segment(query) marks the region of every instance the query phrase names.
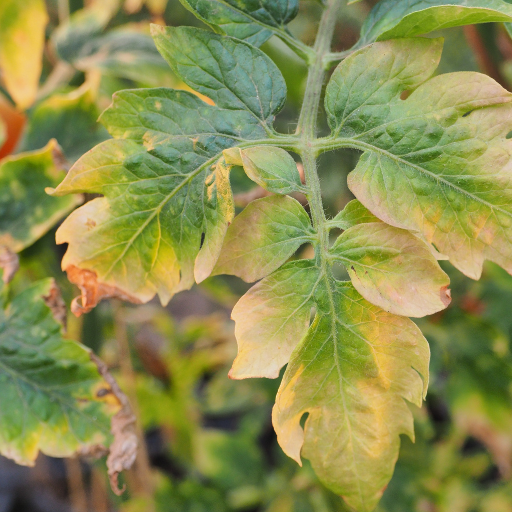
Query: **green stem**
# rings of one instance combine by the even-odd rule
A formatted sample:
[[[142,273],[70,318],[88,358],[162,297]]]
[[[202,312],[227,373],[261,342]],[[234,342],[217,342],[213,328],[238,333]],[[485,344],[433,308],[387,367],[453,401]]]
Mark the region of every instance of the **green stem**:
[[[353,49],[346,50],[341,52],[329,53],[325,55],[324,60],[324,65],[326,69],[330,69],[332,67],[338,64],[338,63],[346,58],[359,49],[360,48],[351,48]]]
[[[314,61],[309,70],[304,100],[296,132],[300,136],[301,142],[300,154],[304,168],[306,183],[309,190],[307,196],[315,229],[318,234],[317,257],[320,261],[323,268],[328,263],[326,257],[329,246],[329,232],[323,206],[320,183],[316,167],[316,160],[318,153],[316,148],[317,126],[318,113],[326,70],[324,65],[326,56],[330,51],[340,0],[328,0],[321,19],[314,47],[315,55]]]

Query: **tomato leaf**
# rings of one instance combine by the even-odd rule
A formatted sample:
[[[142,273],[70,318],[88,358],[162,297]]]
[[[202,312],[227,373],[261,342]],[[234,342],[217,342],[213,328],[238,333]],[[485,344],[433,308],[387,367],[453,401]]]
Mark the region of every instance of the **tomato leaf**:
[[[272,196],[256,200],[249,204],[241,214],[237,216],[227,231],[222,249],[212,275],[225,274],[237,275],[249,283],[262,278],[274,271],[290,258],[301,245],[313,239],[313,235],[310,218],[299,202],[288,196]]]
[[[366,208],[388,224],[418,233],[431,243],[461,271],[473,279],[480,276],[484,259],[494,261],[512,273],[512,192],[509,185],[510,143],[506,136],[512,127],[512,95],[487,76],[476,73],[451,73],[428,79],[435,70],[441,54],[441,40],[402,39],[372,45],[352,55],[337,68],[327,88],[326,107],[333,136],[340,144],[360,148],[364,152],[355,170],[349,175],[348,183],[351,190]],[[405,90],[411,94],[404,101],[400,97]]]
[[[355,47],[360,47],[377,40],[384,40],[425,34],[437,30],[451,27],[481,23],[498,22],[512,22],[512,6],[504,0],[410,0],[382,0],[376,4],[366,19],[361,30],[361,38]]]
[[[61,326],[54,318],[49,305],[56,286],[51,278],[33,285],[18,295],[9,303],[0,308],[0,379],[2,383],[0,427],[0,452],[20,464],[33,465],[39,451],[54,457],[70,456],[78,451],[84,452],[98,445],[105,447],[111,442],[109,419],[118,407],[117,403],[109,406],[103,397],[109,395],[110,387],[100,376],[87,348],[75,342],[62,337]]]
[[[224,150],[234,146],[247,147],[261,145],[272,131],[272,120],[283,104],[286,93],[285,83],[277,67],[259,50],[245,43],[196,29],[164,29],[154,28],[157,47],[183,80],[202,94],[210,95],[217,105],[209,105],[190,93],[168,89],[149,89],[119,92],[115,97],[113,105],[103,115],[101,120],[115,139],[100,144],[78,161],[54,194],[61,195],[79,191],[104,194],[73,213],[58,230],[57,242],[70,244],[62,265],[71,279],[82,288],[82,304],[74,303],[75,314],[88,311],[103,297],[120,296],[138,303],[148,301],[157,293],[164,304],[178,291],[190,287],[194,281],[194,262],[200,250],[202,233],[206,232],[206,242],[197,261],[197,278],[202,281],[213,267],[221,247],[222,236],[233,215],[231,192],[222,160]],[[182,53],[183,45],[189,45],[196,53]],[[192,58],[198,58],[202,66],[190,66]]]
[[[287,264],[252,287],[238,302],[233,309],[232,317],[236,324],[235,330],[238,346],[238,354],[229,375],[234,379],[257,377],[278,378],[280,370],[289,360],[292,351],[308,330],[313,302],[313,295],[320,277],[320,273],[311,260],[300,260]]]
[[[359,224],[348,229],[340,236],[330,250],[333,259],[342,263],[346,267],[354,286],[363,297],[387,311],[395,314],[413,317],[420,317],[435,313],[447,307],[451,301],[449,289],[449,277],[442,271],[427,245],[406,230],[395,228],[381,222]]]
[[[243,166],[246,173],[253,181],[268,191],[280,194],[289,194],[293,192],[304,192],[305,190],[301,183],[300,176],[295,162],[291,156],[285,151],[276,147],[270,147],[261,146],[246,149],[234,148],[226,150],[223,153],[227,163],[234,165]]]
[[[61,166],[62,155],[58,146],[54,141],[50,141],[44,149],[37,151],[24,153],[14,156],[5,158],[0,164],[0,245],[7,248],[13,252],[19,252],[33,243],[42,236],[81,201],[80,196],[72,196],[65,198],[51,198],[44,193],[45,187],[53,187],[57,185],[65,174]]]
[[[32,105],[36,98],[42,67],[42,61],[45,37],[45,29],[48,19],[44,0],[25,0],[21,3],[17,0],[2,0],[0,7],[0,65],[3,72],[3,78],[8,92],[20,108],[25,109]]]
[[[273,33],[282,28],[297,16],[299,5],[298,0],[265,0],[261,1],[253,0],[180,0],[182,4],[199,18],[217,31],[248,42],[256,46],[260,46],[271,37]]]
[[[315,291],[316,316],[307,334],[294,350],[280,386],[273,411],[273,422],[279,442],[285,453],[301,464],[301,454],[310,460],[315,471],[325,484],[360,512],[372,512],[391,477],[398,454],[401,434],[414,438],[413,419],[405,400],[420,406],[427,387],[429,354],[428,344],[414,323],[408,319],[387,313],[363,299],[349,283],[335,282],[326,275]],[[305,413],[309,413],[303,430],[301,420]]]

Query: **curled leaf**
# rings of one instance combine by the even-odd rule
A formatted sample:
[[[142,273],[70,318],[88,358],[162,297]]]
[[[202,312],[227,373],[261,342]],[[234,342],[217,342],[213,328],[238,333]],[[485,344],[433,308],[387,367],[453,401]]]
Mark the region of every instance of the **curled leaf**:
[[[122,471],[130,469],[136,460],[138,447],[138,439],[136,425],[136,418],[132,410],[127,397],[121,390],[116,381],[110,373],[105,363],[98,358],[95,354],[91,353],[91,359],[96,365],[100,373],[110,387],[110,391],[120,403],[121,409],[112,417],[111,426],[111,433],[115,437],[109,449],[109,454],[107,460],[107,468],[112,490],[118,496],[124,492],[125,487],[119,489],[118,480],[119,475]]]
[[[66,267],[67,276],[69,280],[80,288],[82,295],[72,300],[71,309],[72,313],[78,317],[92,310],[101,300],[109,298],[117,298],[134,303],[142,303],[139,299],[117,288],[98,281],[96,273],[92,271],[80,268],[74,265]]]

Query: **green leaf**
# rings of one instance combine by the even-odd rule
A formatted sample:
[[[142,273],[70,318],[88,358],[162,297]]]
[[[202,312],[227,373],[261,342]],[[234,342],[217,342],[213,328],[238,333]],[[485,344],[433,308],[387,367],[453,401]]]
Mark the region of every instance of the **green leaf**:
[[[55,141],[51,141],[44,149],[28,153],[24,153],[4,159],[0,164],[0,245],[14,252],[19,252],[33,243],[42,236],[81,201],[81,197],[75,196],[64,198],[51,198],[44,193],[45,187],[52,187],[57,185],[65,174],[58,161],[63,158]]]
[[[362,299],[350,284],[337,282],[326,277],[315,293],[317,313],[307,335],[294,350],[280,386],[273,412],[273,422],[281,448],[301,465],[301,454],[309,460],[322,482],[360,512],[372,512],[392,474],[398,454],[401,434],[414,438],[413,419],[405,400],[420,406],[427,387],[429,354],[428,344],[412,321],[386,312]],[[309,414],[303,429],[300,422],[305,413]]]
[[[227,164],[242,166],[250,179],[268,191],[280,194],[289,194],[293,192],[304,192],[297,166],[292,157],[285,151],[276,147],[261,146],[246,149],[234,148],[223,151]]]
[[[102,116],[101,121],[116,139],[102,143],[78,161],[54,194],[63,195],[78,191],[103,194],[72,214],[57,231],[57,242],[70,244],[62,263],[70,279],[82,288],[82,305],[73,304],[76,315],[89,310],[104,297],[119,296],[135,302],[147,302],[157,293],[165,305],[176,292],[190,287],[194,281],[194,262],[197,256],[196,279],[200,281],[206,277],[215,264],[225,231],[233,215],[232,197],[222,151],[233,146],[248,147],[264,144],[274,116],[283,104],[286,90],[283,78],[273,63],[259,50],[245,43],[195,29],[155,29],[157,45],[171,65],[182,73],[182,79],[202,93],[209,91],[217,105],[209,105],[190,93],[168,89],[151,89],[123,91],[114,95],[114,103]],[[221,52],[223,57],[219,61],[199,55],[203,68],[189,68],[183,64],[189,57],[179,52],[184,43],[206,51]],[[200,253],[202,233],[207,236]],[[202,84],[217,88],[207,90]]]
[[[379,219],[376,217],[356,199],[354,199],[348,203],[343,210],[338,213],[334,219],[330,221],[333,226],[341,229],[346,230],[353,226],[364,223],[368,223],[379,222]]]
[[[456,1],[436,0],[381,0],[371,11],[364,23],[361,32],[361,37],[356,46],[360,47],[377,40],[385,40],[403,37],[410,37],[446,28],[464,25],[493,22],[512,22],[512,6],[504,0],[460,0]]]
[[[237,216],[227,231],[222,249],[212,275],[227,274],[235,275],[250,283],[266,276],[278,268],[292,256],[301,245],[312,240],[313,236],[310,218],[299,202],[288,196],[271,196],[254,201],[247,206],[241,214]]]
[[[229,375],[232,379],[243,379],[253,377],[278,378],[280,370],[289,360],[292,351],[308,330],[313,302],[313,295],[320,277],[320,273],[311,260],[301,260],[288,263],[278,270],[255,285],[238,301],[232,312],[232,317],[236,324],[235,333],[238,345],[238,354]]]
[[[99,374],[96,366],[90,359],[89,350],[76,342],[62,338],[61,325],[53,318],[49,305],[55,297],[56,289],[53,280],[49,279],[35,284],[14,298],[5,309],[0,307],[0,378],[2,389],[0,404],[2,411],[0,418],[0,452],[20,464],[33,465],[39,451],[51,456],[60,457],[69,456],[97,445],[106,446],[110,441],[110,417],[112,412],[98,396],[109,395],[109,387]]]
[[[45,37],[45,29],[48,19],[44,0],[2,0],[0,7],[0,64],[3,74],[3,79],[7,90],[18,106],[23,109],[28,108],[35,101],[42,69],[42,61]]]
[[[97,124],[97,120],[99,113],[95,103],[94,95],[88,85],[67,94],[56,94],[38,104],[31,113],[27,131],[21,146],[22,151],[34,150],[42,147],[47,144],[50,139],[56,139],[63,151],[67,159],[73,162],[97,144],[107,139],[109,135],[104,128]]]
[[[476,73],[450,73],[427,80],[434,71],[440,58],[442,45],[441,40],[403,39],[375,44],[355,53],[340,65],[334,73],[326,91],[326,109],[336,146],[351,146],[365,151],[356,168],[349,176],[348,183],[351,190],[366,208],[388,224],[417,233],[448,257],[457,268],[470,277],[479,278],[485,258],[512,272],[512,191],[509,178],[510,142],[506,136],[512,128],[512,95],[487,76]],[[411,93],[404,101],[400,96],[405,90]]]
[[[283,107],[286,96],[286,85],[282,76],[276,65],[264,54],[256,48],[248,44],[229,37],[224,37],[202,30],[186,27],[164,27],[152,24],[152,33],[157,47],[172,69],[189,86],[198,92],[212,99],[218,107],[234,110],[247,109],[267,127],[272,123],[275,114]]]
[[[333,259],[344,264],[356,289],[365,299],[391,313],[412,317],[420,317],[432,314],[446,308],[451,300],[448,288],[450,280],[446,274],[442,271],[427,245],[407,231],[389,226],[383,222],[358,224],[345,231],[337,240],[330,251]]]
[[[297,15],[299,4],[298,0],[180,0],[183,5],[203,21],[219,32],[248,42],[256,46],[260,46],[272,36],[277,29],[281,29]]]

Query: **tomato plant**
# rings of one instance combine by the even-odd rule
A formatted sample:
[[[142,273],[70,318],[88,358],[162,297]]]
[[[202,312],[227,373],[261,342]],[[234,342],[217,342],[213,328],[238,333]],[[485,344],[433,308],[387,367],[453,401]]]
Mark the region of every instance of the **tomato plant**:
[[[234,275],[253,285],[231,310],[239,352],[228,375],[231,379],[278,378],[286,365],[272,411],[272,421],[281,450],[300,465],[306,458],[322,483],[357,511],[374,511],[392,476],[399,453],[401,433],[414,440],[412,404],[421,408],[429,382],[430,348],[414,319],[441,313],[452,301],[445,260],[470,279],[479,280],[486,259],[512,274],[512,225],[511,166],[512,94],[493,78],[474,71],[438,73],[444,42],[434,31],[471,24],[512,21],[512,6],[503,0],[445,1],[380,0],[369,12],[351,49],[332,50],[339,14],[357,7],[337,0],[316,2],[320,15],[313,45],[306,44],[287,27],[299,14],[299,1],[182,0],[182,5],[210,28],[151,25],[151,34],[159,56],[145,33],[104,30],[117,13],[118,2],[93,3],[56,28],[50,40],[58,60],[42,89],[38,86],[46,21],[44,3],[8,1],[0,9],[0,58],[6,92],[22,110],[35,103],[21,149],[41,147],[49,131],[65,148],[50,140],[43,150],[23,152],[0,161],[1,243],[5,282],[11,281],[18,265],[16,254],[31,245],[67,215],[56,231],[56,244],[68,244],[61,267],[82,293],[70,303],[76,317],[92,311],[104,299],[118,299],[145,305],[157,296],[164,307],[178,293],[217,275]],[[110,448],[108,470],[117,491],[117,474],[133,464],[137,435],[128,401],[101,361],[81,345],[64,339],[50,313],[63,307],[51,281],[42,281],[14,297],[4,287],[3,347],[7,401],[18,392],[24,408],[10,407],[1,452],[24,464],[34,460],[39,450],[58,457]],[[294,131],[276,128],[287,99],[287,83],[279,66],[261,47],[271,38],[282,41],[279,50],[301,61],[308,74]],[[359,155],[345,182],[354,198],[330,216],[320,175],[325,156],[343,150],[357,150]],[[251,181],[260,195],[237,209],[231,180]],[[86,78],[74,93],[44,97],[45,90],[74,80],[78,72]],[[100,87],[114,92],[111,105],[100,115],[101,129],[94,121]],[[119,90],[120,80],[136,81],[145,86]],[[159,21],[163,8],[148,5]],[[104,427],[111,416],[113,438]],[[29,25],[34,30],[16,42]],[[429,323],[424,330],[439,335]]]

